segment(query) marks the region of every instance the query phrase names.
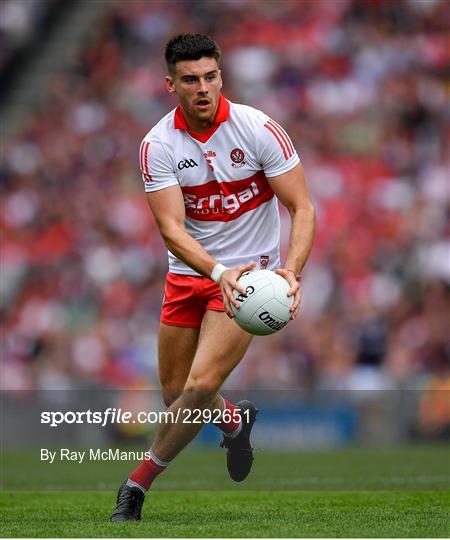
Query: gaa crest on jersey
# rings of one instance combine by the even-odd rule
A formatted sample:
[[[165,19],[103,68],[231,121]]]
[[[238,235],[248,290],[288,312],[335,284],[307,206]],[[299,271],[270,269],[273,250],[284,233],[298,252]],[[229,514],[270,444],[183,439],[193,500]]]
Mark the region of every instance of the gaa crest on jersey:
[[[180,170],[193,167],[198,167],[198,164],[193,159],[189,158],[188,159],[184,159],[180,161],[179,161],[177,166],[179,170]]]
[[[232,166],[236,168],[239,168],[245,165],[245,160],[244,162],[245,155],[243,150],[239,148],[235,148],[230,152],[230,157],[232,162]]]

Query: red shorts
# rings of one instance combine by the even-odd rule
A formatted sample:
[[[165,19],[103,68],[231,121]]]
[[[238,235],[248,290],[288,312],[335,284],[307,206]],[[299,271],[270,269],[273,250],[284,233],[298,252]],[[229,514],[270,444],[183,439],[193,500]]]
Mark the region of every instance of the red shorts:
[[[200,328],[202,320],[206,310],[210,310],[223,312],[225,311],[220,287],[210,279],[206,277],[175,274],[168,272],[166,281],[161,316],[161,322],[169,325],[176,326],[196,328]]]

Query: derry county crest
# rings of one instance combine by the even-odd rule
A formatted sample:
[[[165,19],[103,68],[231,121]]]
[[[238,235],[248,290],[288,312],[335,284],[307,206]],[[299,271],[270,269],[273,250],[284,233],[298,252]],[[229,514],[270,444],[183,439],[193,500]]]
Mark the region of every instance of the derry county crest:
[[[232,166],[236,168],[239,168],[245,165],[245,160],[244,162],[245,155],[243,150],[239,148],[235,148],[230,152],[230,157],[232,162]]]

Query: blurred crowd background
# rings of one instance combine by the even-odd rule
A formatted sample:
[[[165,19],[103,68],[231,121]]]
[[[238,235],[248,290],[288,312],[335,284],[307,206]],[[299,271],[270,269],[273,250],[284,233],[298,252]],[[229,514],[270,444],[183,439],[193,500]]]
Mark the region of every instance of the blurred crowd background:
[[[178,103],[164,90],[164,45],[172,35],[184,32],[208,33],[217,40],[223,51],[224,96],[263,110],[286,128],[299,152],[317,208],[318,226],[314,247],[302,281],[302,308],[299,318],[273,337],[255,339],[244,361],[227,382],[228,388],[384,389],[422,386],[432,389],[450,389],[449,164],[449,104],[450,76],[449,3],[445,0],[360,0],[268,1],[262,0],[132,1],[110,2],[71,64],[52,76],[45,100],[29,114],[18,133],[2,142],[4,154],[0,172],[2,244],[1,249],[2,299],[2,388],[11,389],[118,388],[157,388],[157,331],[167,263],[166,251],[145,200],[138,167],[138,150],[141,139],[152,126]],[[29,45],[55,1],[25,2],[5,1],[0,29],[0,69],[3,74],[25,42]],[[286,247],[289,219],[283,210],[283,251]]]
[[[45,24],[52,11],[52,7],[57,4],[57,0],[25,1],[16,1],[6,0],[2,5],[0,21],[0,77],[3,78],[8,70],[13,69],[13,61],[17,61],[17,55],[23,53],[33,41],[45,31]]]

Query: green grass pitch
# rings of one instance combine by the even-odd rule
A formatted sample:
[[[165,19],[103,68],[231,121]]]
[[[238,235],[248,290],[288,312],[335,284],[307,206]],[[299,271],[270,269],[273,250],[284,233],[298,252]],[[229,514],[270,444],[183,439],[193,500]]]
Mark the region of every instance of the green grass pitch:
[[[228,477],[224,463],[225,457],[221,451],[192,451],[183,453],[155,483],[144,504],[142,522],[111,524],[108,519],[113,507],[117,486],[133,465],[125,462],[88,462],[82,465],[62,463],[47,466],[39,462],[38,451],[26,453],[3,453],[0,501],[0,534],[4,537],[448,537],[450,533],[450,465],[448,447],[419,447],[377,450],[353,449],[326,452],[290,453],[258,452],[251,477],[242,484],[235,484]]]

